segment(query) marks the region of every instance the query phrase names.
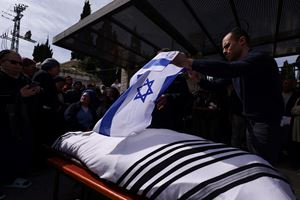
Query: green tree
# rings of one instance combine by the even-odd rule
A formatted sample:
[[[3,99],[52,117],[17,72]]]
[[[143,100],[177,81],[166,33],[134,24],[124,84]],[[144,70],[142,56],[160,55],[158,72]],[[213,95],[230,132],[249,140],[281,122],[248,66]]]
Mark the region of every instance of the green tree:
[[[283,65],[281,75],[283,80],[294,80],[296,76],[295,75],[295,71],[293,65],[289,64],[286,60]]]
[[[86,0],[84,4],[83,10],[80,16],[80,20],[81,20],[91,14],[91,6],[89,2],[89,0]],[[83,54],[73,51],[71,53],[71,59],[75,59],[84,60],[85,58],[85,56]]]
[[[48,37],[46,43],[39,44],[39,42],[35,47],[34,45],[33,55],[32,53],[33,59],[37,62],[42,62],[47,58],[52,58],[53,54],[53,50],[50,47],[49,43],[49,39]]]
[[[89,73],[95,73],[96,68],[100,66],[100,64],[99,60],[97,60],[87,56],[88,57],[83,58],[85,59],[80,60],[79,65],[80,68]]]
[[[111,64],[103,60],[99,60],[88,56],[81,60],[80,59],[79,66],[83,71],[87,72],[96,76],[101,80],[104,85],[109,86],[118,78],[120,81],[121,71],[115,67],[116,68],[112,68]]]
[[[86,17],[91,14],[91,6],[89,2],[89,0],[86,0],[84,4],[83,10],[80,16],[81,16],[81,20],[82,19]]]

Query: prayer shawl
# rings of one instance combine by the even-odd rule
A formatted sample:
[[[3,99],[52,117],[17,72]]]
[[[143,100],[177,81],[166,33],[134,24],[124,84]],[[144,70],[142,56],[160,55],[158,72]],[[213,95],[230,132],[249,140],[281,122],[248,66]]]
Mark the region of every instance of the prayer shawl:
[[[216,143],[196,136],[180,133],[165,129],[147,129],[142,132],[125,137],[109,137],[93,132],[70,132],[60,137],[53,146],[56,149],[80,160],[93,172],[99,177],[112,182],[118,186],[137,194],[141,195],[141,199],[172,200],[178,199],[209,200],[296,200],[287,180],[274,168],[268,163],[260,157],[233,147],[220,143]]]

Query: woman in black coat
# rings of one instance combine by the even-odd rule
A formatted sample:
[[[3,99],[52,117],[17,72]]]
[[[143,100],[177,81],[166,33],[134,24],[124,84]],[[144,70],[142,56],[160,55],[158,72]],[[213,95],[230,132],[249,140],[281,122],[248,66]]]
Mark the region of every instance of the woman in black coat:
[[[40,90],[40,86],[33,86],[30,79],[21,74],[23,69],[21,56],[16,52],[9,50],[4,50],[0,52],[0,131],[0,152],[2,152],[1,160],[0,185],[4,184],[8,184],[14,187],[27,187],[31,184],[28,180],[19,178],[17,179],[18,176],[23,176],[31,170],[32,164],[32,146],[33,141],[32,134],[32,118],[36,95]]]

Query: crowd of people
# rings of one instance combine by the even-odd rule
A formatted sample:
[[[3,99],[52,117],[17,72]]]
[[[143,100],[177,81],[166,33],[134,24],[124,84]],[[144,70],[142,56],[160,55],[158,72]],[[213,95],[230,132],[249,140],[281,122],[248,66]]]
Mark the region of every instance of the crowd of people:
[[[34,170],[39,169],[45,164],[46,153],[44,146],[50,146],[58,136],[68,131],[87,131],[91,130],[95,124],[104,114],[110,106],[120,95],[118,89],[114,87],[105,87],[99,88],[92,84],[84,86],[81,81],[73,81],[71,76],[63,77],[59,76],[60,68],[60,63],[51,57],[42,62],[39,70],[36,66],[36,62],[28,58],[23,58],[16,52],[9,50],[4,50],[0,52],[0,64],[1,68],[0,73],[0,118],[1,122],[0,129],[1,136],[0,145],[1,151],[5,152],[2,160],[3,166],[0,177],[0,187],[5,186],[12,187],[25,188],[30,186],[31,182],[24,178]],[[1,191],[0,196],[4,196]]]
[[[223,37],[223,53],[229,62],[198,60],[189,59],[183,54],[179,54],[172,64],[187,68],[190,80],[183,75],[178,76],[164,94],[157,100],[157,104],[153,112],[151,128],[165,128],[198,135],[216,141],[244,149],[261,156],[272,164],[277,164],[281,154],[288,155],[293,165],[299,168],[300,159],[298,154],[300,141],[300,92],[295,88],[292,80],[281,80],[277,65],[274,59],[267,55],[250,49],[249,44],[249,36],[241,30],[235,29]],[[43,164],[46,154],[44,150],[44,145],[50,146],[57,137],[68,131],[90,131],[107,110],[120,95],[119,90],[120,84],[116,81],[112,86],[99,88],[91,84],[86,86],[79,81],[74,81],[71,76],[63,77],[59,76],[60,68],[60,63],[52,58],[48,58],[42,62],[39,69],[35,68],[36,63],[28,58],[23,58],[16,52],[9,50],[2,50],[0,54],[0,118],[1,122],[0,131],[2,136],[0,147],[2,152],[11,152],[3,154],[3,169],[0,173],[0,186],[7,185],[23,188],[30,186],[30,181],[24,178],[34,167],[38,168]],[[212,82],[203,78],[203,74],[216,77]],[[197,86],[193,88],[189,82],[191,79]]]

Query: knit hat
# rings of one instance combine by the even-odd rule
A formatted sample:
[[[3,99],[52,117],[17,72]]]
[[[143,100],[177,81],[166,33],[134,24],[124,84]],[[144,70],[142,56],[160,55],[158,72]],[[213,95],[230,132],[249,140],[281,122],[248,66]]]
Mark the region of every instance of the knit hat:
[[[28,67],[34,65],[35,67],[36,62],[34,60],[24,57],[22,58],[23,66],[24,67]]]
[[[60,66],[60,64],[56,59],[50,58],[46,58],[48,59],[45,59],[41,65],[41,69],[47,71],[52,68],[58,66]]]

